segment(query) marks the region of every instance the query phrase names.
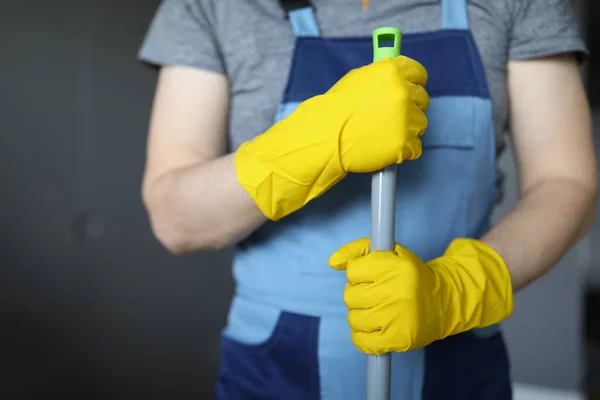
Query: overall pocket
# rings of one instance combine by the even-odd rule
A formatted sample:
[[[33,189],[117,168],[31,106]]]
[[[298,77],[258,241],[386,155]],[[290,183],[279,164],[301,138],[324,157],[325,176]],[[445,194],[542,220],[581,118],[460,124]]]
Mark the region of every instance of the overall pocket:
[[[236,297],[231,307],[228,324],[222,335],[221,344],[221,367],[217,384],[217,400],[277,400],[281,399],[298,400],[319,400],[319,377],[317,352],[318,341],[319,319],[315,317],[296,314],[264,307]]]
[[[417,160],[405,162],[397,167],[396,220],[396,242],[410,249],[426,261],[441,255],[452,240],[458,237],[468,236],[470,229],[467,224],[470,201],[473,192],[480,184],[474,174],[479,158],[476,144],[477,124],[477,108],[467,101],[450,97],[432,99],[428,113],[429,125],[427,130],[421,138],[423,149],[422,156]]]

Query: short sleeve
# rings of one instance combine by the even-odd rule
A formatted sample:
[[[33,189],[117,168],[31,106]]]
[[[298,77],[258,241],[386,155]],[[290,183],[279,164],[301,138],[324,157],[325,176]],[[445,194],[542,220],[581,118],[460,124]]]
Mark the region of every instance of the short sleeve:
[[[510,0],[513,12],[509,48],[509,59],[518,60],[554,55],[564,53],[575,53],[580,62],[587,57],[587,51],[584,41],[582,40],[570,0]]]
[[[202,0],[162,0],[150,25],[138,54],[138,59],[153,66],[178,65],[193,67],[223,73],[224,69],[223,59],[219,48],[215,30],[214,17],[211,12],[210,2]]]

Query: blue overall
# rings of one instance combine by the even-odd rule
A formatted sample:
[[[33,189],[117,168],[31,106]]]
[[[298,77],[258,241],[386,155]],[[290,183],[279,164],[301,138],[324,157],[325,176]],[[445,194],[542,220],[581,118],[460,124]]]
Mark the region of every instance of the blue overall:
[[[299,211],[277,222],[267,224],[237,246],[234,258],[234,275],[236,287],[221,345],[221,370],[217,384],[217,399],[225,400],[364,400],[366,391],[366,355],[356,350],[351,341],[343,295],[346,275],[327,266],[328,257],[345,243],[370,235],[370,195],[371,175],[351,174],[328,192]],[[481,60],[469,29],[466,0],[441,0],[442,30],[404,35],[401,53],[423,63],[429,74],[427,89],[432,101],[428,112],[429,126],[422,138],[423,154],[420,159],[399,165],[397,177],[396,240],[426,260],[441,255],[451,240],[457,237],[479,237],[488,230],[495,194],[495,151],[492,106]],[[456,335],[434,343],[423,349],[392,355],[392,400],[432,400],[469,399],[506,400],[512,398],[507,353],[499,327],[493,326]],[[349,70],[371,63],[373,55],[372,38],[321,38],[314,9],[307,6],[289,11],[290,22],[296,37],[296,46],[283,101],[278,110],[277,120],[286,117],[303,101],[325,92]]]

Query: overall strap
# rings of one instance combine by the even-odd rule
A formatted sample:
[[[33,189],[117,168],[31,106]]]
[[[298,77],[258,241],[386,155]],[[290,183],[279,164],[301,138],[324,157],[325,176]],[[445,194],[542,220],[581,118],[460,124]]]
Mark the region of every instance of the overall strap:
[[[467,0],[441,0],[442,29],[469,29],[468,9]]]
[[[317,37],[321,36],[316,17],[314,8],[309,0],[280,0],[281,5],[290,21],[294,33],[296,37]]]

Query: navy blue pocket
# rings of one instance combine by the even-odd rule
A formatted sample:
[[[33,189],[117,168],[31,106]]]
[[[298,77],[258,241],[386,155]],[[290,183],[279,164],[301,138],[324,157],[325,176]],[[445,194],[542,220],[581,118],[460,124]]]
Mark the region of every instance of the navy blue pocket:
[[[472,332],[465,332],[434,343],[426,348],[425,359],[425,375],[422,400],[512,400],[512,388],[510,378],[510,369],[508,355],[504,340],[501,332],[485,338],[477,335]]]
[[[270,337],[265,341],[256,345],[243,343],[223,334],[221,342],[221,369],[217,384],[217,400],[318,400],[320,396],[317,347],[318,341],[319,318],[315,317],[282,312]]]

